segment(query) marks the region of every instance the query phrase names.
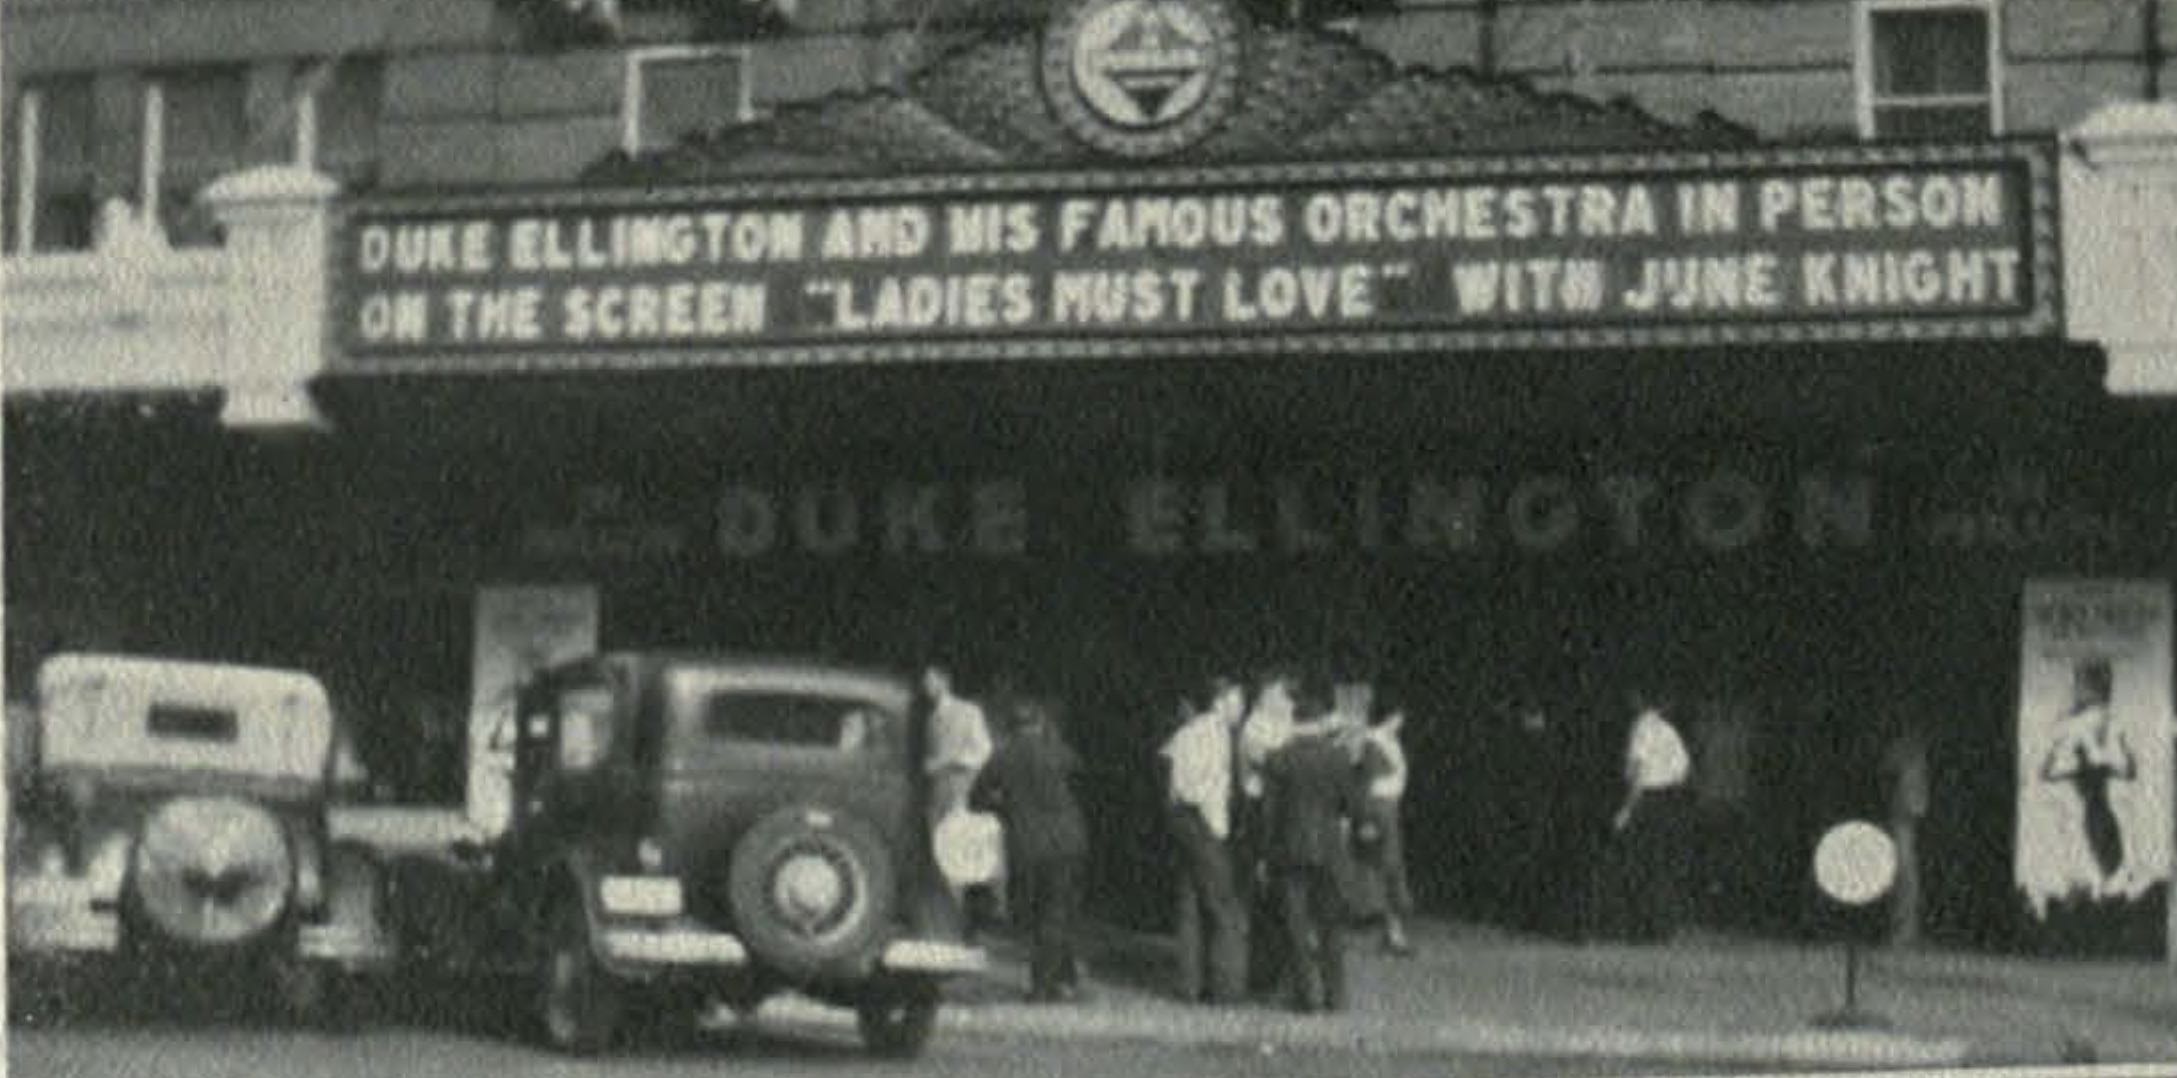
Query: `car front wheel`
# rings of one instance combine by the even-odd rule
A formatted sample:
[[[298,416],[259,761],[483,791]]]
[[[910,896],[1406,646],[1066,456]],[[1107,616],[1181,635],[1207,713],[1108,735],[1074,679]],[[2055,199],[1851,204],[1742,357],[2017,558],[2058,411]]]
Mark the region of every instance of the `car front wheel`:
[[[894,989],[882,990],[857,1005],[857,1025],[865,1046],[872,1053],[883,1057],[904,1059],[918,1056],[926,1046],[933,1032],[939,1004],[939,993],[934,982],[917,980]]]
[[[587,919],[578,904],[569,903],[556,913],[539,967],[540,1029],[546,1044],[555,1050],[575,1054],[593,1054],[603,1049],[610,1041],[621,1019],[625,990],[618,977],[602,966],[592,949]]]
[[[282,1009],[289,1020],[330,1032],[346,1032],[353,1028],[357,1017],[352,985],[347,975],[322,963],[284,956],[273,963],[272,974],[273,986]]]

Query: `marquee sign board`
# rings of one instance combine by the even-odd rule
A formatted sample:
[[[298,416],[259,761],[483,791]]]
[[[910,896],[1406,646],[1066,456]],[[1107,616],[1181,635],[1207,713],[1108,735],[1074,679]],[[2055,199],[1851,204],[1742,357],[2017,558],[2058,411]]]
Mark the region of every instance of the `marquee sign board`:
[[[2059,333],[2052,146],[2033,140],[1953,146],[1860,146],[1653,154],[1614,153],[1052,171],[1022,170],[860,179],[764,180],[690,187],[363,198],[345,207],[335,249],[337,354],[350,370],[602,368],[935,360],[1377,353],[2047,336]]]

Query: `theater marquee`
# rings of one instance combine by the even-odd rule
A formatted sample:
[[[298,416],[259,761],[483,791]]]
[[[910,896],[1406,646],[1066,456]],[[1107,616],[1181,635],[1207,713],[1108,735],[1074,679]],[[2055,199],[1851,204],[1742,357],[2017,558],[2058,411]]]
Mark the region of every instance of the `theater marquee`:
[[[781,180],[682,188],[363,199],[347,208],[336,250],[338,344],[350,368],[726,365],[782,362],[1404,352],[1720,344],[1741,342],[2049,336],[2059,331],[2050,147],[2023,141],[1966,146],[1830,148],[974,173],[856,180]]]

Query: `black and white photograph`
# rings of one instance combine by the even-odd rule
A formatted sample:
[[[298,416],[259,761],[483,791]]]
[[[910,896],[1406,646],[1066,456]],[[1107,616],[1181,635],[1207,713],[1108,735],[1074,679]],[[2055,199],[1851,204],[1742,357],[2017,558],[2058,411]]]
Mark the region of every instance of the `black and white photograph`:
[[[963,1078],[1572,1078],[2177,1076],[2177,0],[0,0],[0,673],[7,749],[4,1068],[22,1076],[948,1075]]]

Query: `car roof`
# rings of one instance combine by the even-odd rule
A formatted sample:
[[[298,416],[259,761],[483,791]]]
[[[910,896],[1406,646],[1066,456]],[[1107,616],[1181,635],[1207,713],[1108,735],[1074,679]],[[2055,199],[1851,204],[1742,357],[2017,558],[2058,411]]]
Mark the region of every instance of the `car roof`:
[[[310,674],[295,670],[194,660],[95,653],[60,653],[45,660],[39,668],[38,683],[41,695],[48,695],[61,687],[97,681],[134,684],[162,692],[185,686],[192,695],[206,694],[239,698],[295,698],[321,709],[327,706],[327,694],[321,682]]]
[[[316,782],[322,775],[336,738],[335,722],[321,682],[299,671],[219,663],[117,655],[69,653],[48,658],[39,670],[39,753],[42,766],[200,773],[242,774]],[[227,730],[203,738],[156,727],[160,712],[193,711],[227,714]]]
[[[694,669],[748,673],[769,684],[831,685],[890,700],[903,707],[912,699],[913,687],[903,674],[871,665],[858,665],[802,656],[693,649],[623,649],[562,664],[541,673],[540,679],[553,680],[582,677],[582,672],[600,665],[624,665],[636,668],[642,677],[662,676],[673,671]]]

